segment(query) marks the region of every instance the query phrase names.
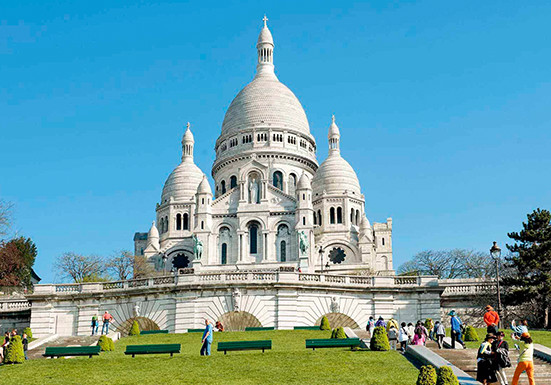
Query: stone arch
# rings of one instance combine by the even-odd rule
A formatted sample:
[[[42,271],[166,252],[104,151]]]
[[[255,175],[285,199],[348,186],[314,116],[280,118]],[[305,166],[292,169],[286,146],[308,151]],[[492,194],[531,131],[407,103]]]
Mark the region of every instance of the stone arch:
[[[335,264],[330,261],[329,262],[331,266],[336,265],[341,265],[360,262],[360,259],[358,249],[352,245],[348,243],[338,242],[332,242],[323,246],[325,252],[324,261],[326,257],[329,261],[329,255],[334,248],[339,248],[344,250],[346,256],[344,260],[339,264]]]
[[[160,328],[156,322],[149,318],[145,317],[132,317],[119,324],[116,328],[117,331],[121,333],[122,336],[128,336],[134,320],[137,321],[140,329],[140,331],[153,330],[160,330]]]
[[[340,327],[349,327],[353,329],[359,328],[357,322],[349,316],[345,314],[341,313],[328,313],[324,315],[328,320],[330,324],[331,328]],[[324,317],[322,316],[318,318],[314,326],[319,326],[321,323],[321,319]]]
[[[223,325],[226,331],[244,331],[246,327],[262,327],[261,322],[252,314],[248,312],[242,311],[232,311],[221,315],[218,319]]]

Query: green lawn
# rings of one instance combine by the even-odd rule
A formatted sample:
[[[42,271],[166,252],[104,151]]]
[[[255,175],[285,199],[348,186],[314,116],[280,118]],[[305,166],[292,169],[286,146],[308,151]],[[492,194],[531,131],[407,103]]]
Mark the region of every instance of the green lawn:
[[[529,330],[530,333],[534,342],[551,348],[551,331],[533,330]],[[486,328],[476,328],[478,336],[480,341],[467,341],[466,344],[468,348],[478,348],[486,335]],[[503,331],[505,332],[505,339],[509,344],[511,349],[513,349],[515,341],[511,339],[512,330],[508,329]],[[447,330],[447,335],[450,336],[450,329]]]
[[[199,356],[201,333],[154,335],[124,338],[115,344],[116,352],[102,352],[99,357],[28,361],[19,365],[7,365],[0,367],[0,384],[52,384],[61,385],[66,384],[153,385],[184,384],[302,384],[333,384],[410,385],[415,384],[418,370],[398,352],[353,351],[339,348],[332,349],[306,350],[304,340],[310,338],[329,338],[331,332],[323,331],[262,331],[258,332],[235,332],[215,333],[212,356],[204,357]],[[182,343],[182,353],[171,358],[167,355],[145,355],[132,358],[123,354],[126,344],[152,344],[156,343]],[[229,352],[225,355],[216,351],[217,342],[222,341],[272,339],[273,349],[264,353],[259,351]]]

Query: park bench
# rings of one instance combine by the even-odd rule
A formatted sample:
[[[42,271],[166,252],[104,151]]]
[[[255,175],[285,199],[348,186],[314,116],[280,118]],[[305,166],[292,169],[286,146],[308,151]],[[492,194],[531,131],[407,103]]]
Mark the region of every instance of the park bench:
[[[246,326],[245,331],[268,331],[275,330],[275,328],[273,327],[247,327]]]
[[[187,332],[189,333],[193,333],[204,332],[205,328],[197,328],[195,329],[188,329]]]
[[[168,330],[147,330],[145,331],[141,331],[140,334],[142,335],[159,334],[167,334],[168,332]]]
[[[266,349],[271,349],[272,345],[272,340],[257,340],[255,341],[241,341],[219,342],[217,349],[219,351],[224,351],[224,355],[228,351],[251,350],[262,350],[263,354]]]
[[[348,347],[352,348],[360,346],[360,338],[347,338],[345,339],[309,339],[305,340],[307,349],[311,348],[314,350],[317,348],[329,348]]]
[[[45,352],[43,355],[45,357],[51,357],[49,358],[64,356],[89,356],[90,359],[94,355],[99,355],[100,351],[100,346],[72,346],[70,347],[46,347]]]
[[[172,357],[174,353],[180,353],[181,348],[181,344],[152,344],[148,345],[128,345],[126,348],[125,354],[134,356],[140,354],[168,354]]]
[[[297,330],[321,330],[320,327],[321,326],[296,326],[292,329]]]

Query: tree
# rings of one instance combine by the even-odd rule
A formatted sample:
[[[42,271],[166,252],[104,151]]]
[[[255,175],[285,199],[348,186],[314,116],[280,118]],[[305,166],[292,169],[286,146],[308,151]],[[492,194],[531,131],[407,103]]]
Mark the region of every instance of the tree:
[[[11,224],[11,213],[12,205],[2,200],[0,200],[0,239],[7,234]]]
[[[13,242],[18,250],[20,258],[22,262],[22,267],[19,272],[20,285],[24,287],[32,287],[31,277],[32,279],[32,268],[36,259],[37,255],[37,248],[35,244],[30,238],[20,237],[10,240],[9,243]]]
[[[516,242],[511,245],[507,244],[507,247],[513,254],[505,258],[506,262],[507,273],[502,281],[505,291],[504,301],[507,305],[526,306],[535,310],[533,322],[535,326],[551,327],[551,211],[538,209],[527,215],[527,222],[522,223],[523,229],[519,232],[508,233],[508,237]]]
[[[37,255],[37,248],[33,241],[29,238],[20,237],[7,241],[0,242],[0,286],[23,287],[27,288],[31,286],[32,269]]]
[[[114,275],[115,279],[121,280],[125,280],[129,279],[133,277],[134,257],[129,251],[122,250],[111,256],[106,265],[107,270]]]
[[[66,252],[58,257],[54,263],[54,268],[61,277],[72,279],[75,283],[101,281],[105,280],[104,274],[106,269],[103,259],[99,256],[88,256],[82,255],[72,252]]]
[[[399,267],[398,272],[401,275],[434,275],[441,279],[464,278],[481,278],[493,276],[494,272],[493,265],[491,260],[486,253],[472,250],[460,249],[454,249],[450,250],[426,250],[418,253],[409,261]]]
[[[156,272],[153,265],[148,262],[146,257],[142,256],[134,255],[133,258],[133,278],[136,279],[150,277],[156,275]]]

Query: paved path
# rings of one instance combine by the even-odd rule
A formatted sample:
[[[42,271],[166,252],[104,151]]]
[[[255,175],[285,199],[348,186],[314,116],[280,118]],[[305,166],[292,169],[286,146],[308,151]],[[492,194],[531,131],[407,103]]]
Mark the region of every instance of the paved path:
[[[461,369],[474,378],[476,378],[476,360],[477,350],[475,349],[454,350],[448,349],[438,349],[437,344],[433,341],[428,341],[426,346],[439,355]],[[535,379],[536,385],[551,385],[551,364],[545,362],[536,358],[534,362],[535,368]],[[511,384],[518,357],[518,352],[513,348],[510,352],[512,367],[506,369],[507,379]],[[528,382],[526,374],[522,374],[520,378],[519,385],[528,385]]]
[[[97,342],[100,336],[73,336],[71,337],[60,337],[56,339],[27,352],[28,358],[31,359],[41,359],[45,358],[41,355],[45,352],[45,347],[55,347],[78,346],[88,346],[93,344]]]

